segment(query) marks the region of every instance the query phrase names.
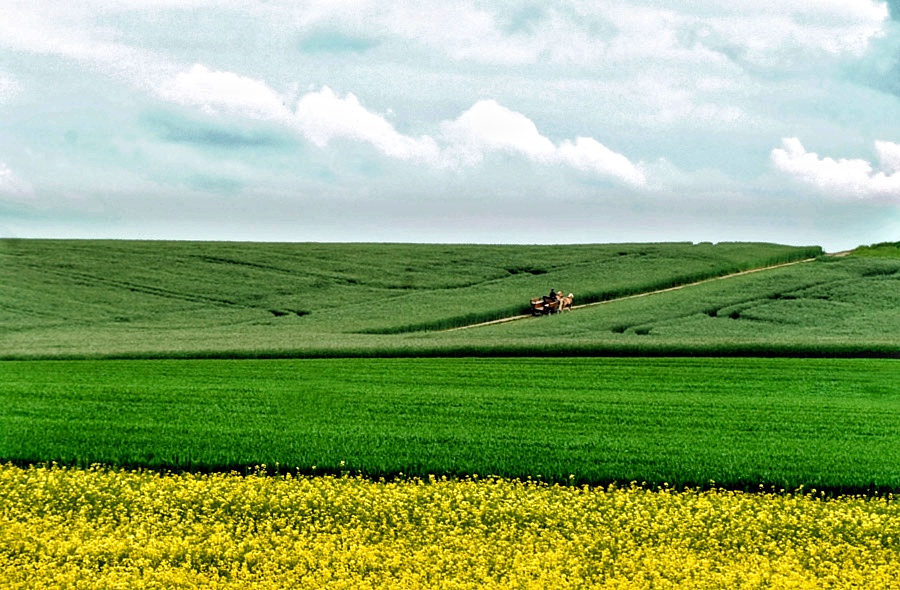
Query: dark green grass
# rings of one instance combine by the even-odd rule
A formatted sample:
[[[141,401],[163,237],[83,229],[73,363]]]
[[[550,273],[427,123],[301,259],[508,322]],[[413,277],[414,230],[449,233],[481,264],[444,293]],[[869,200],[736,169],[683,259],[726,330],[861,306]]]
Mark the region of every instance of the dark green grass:
[[[436,347],[415,336],[424,332],[520,314],[527,308],[529,298],[554,289],[576,292],[581,302],[680,284],[701,278],[819,254],[819,247],[801,248],[768,244],[625,244],[552,246],[405,245],[401,244],[281,244],[43,240],[0,240],[0,358],[139,356],[226,356],[343,354],[347,351],[395,351]]]
[[[481,474],[598,484],[635,481],[675,485],[716,485],[755,490],[761,484],[793,489],[801,485],[844,492],[900,490],[900,364],[889,360],[770,359],[529,359],[359,359],[236,361],[34,361],[0,363],[0,460],[21,463],[52,461],[83,465],[95,462],[131,467],[200,470],[241,470],[258,464],[313,473],[359,471],[369,476]]]
[[[607,303],[552,317],[525,320],[465,330],[465,335],[453,332],[433,337],[434,342],[465,342],[474,348],[521,342],[569,354],[681,354],[803,356],[869,356],[900,357],[900,260],[883,258],[824,258],[814,261],[706,283],[671,292]]]
[[[865,246],[860,246],[851,252],[852,256],[884,258],[891,258],[900,259],[900,242],[886,242]]]

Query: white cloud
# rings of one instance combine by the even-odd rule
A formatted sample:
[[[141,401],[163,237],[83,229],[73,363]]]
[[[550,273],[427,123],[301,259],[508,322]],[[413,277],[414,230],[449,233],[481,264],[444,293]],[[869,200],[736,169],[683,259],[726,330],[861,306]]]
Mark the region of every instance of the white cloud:
[[[408,40],[440,52],[455,60],[502,64],[523,64],[547,61],[554,63],[603,63],[625,46],[652,56],[663,50],[668,56],[677,48],[676,33],[685,27],[704,22],[709,32],[735,45],[754,52],[780,51],[786,47],[819,49],[834,53],[859,53],[873,37],[879,35],[890,14],[885,3],[878,0],[790,0],[756,3],[751,11],[742,5],[703,0],[687,3],[680,0],[656,0],[651,7],[643,1],[596,0],[592,2],[569,0],[541,5],[519,5],[504,2],[474,3],[468,0],[451,0],[437,4],[424,0],[409,0],[398,3],[381,3],[370,0],[314,0],[260,3],[246,0],[86,0],[75,5],[61,4],[51,18],[74,20],[68,14],[78,15],[128,11],[158,11],[167,9],[212,7],[260,16],[284,28],[304,29],[324,25]],[[518,14],[526,14],[527,26],[509,26]],[[28,10],[30,2],[5,0]]]
[[[0,103],[7,101],[18,93],[20,88],[18,82],[15,80],[0,73]]]
[[[415,138],[400,133],[383,116],[367,110],[352,93],[343,98],[338,97],[330,88],[326,87],[319,91],[307,93],[298,101],[294,115],[294,124],[303,136],[319,147],[325,147],[333,138],[348,139],[369,143],[385,155],[404,160],[417,160],[437,164],[440,158],[440,150],[433,138],[426,136]]]
[[[721,60],[723,52],[758,65],[803,64],[811,53],[860,56],[873,39],[883,34],[889,14],[886,4],[875,0],[789,0],[754,4],[752,11],[740,4],[662,0],[649,5],[642,1],[596,0],[592,2],[568,1],[531,6],[459,1],[436,3],[420,0],[386,4],[363,0],[354,2],[308,2],[292,21],[301,28],[335,23],[354,31],[366,30],[375,35],[411,42],[447,56],[452,60],[485,64],[514,65],[545,63],[601,67],[650,61],[685,65],[699,61],[711,63]],[[526,16],[527,26],[509,26],[519,13]]]
[[[211,70],[201,64],[196,64],[188,70],[180,72],[157,89],[159,98],[180,104],[197,107],[207,114],[224,113],[259,120],[275,122],[293,129],[318,147],[324,147],[336,139],[348,139],[370,144],[386,156],[403,160],[411,160],[437,164],[440,159],[440,151],[435,140],[427,136],[415,138],[400,133],[381,115],[367,110],[351,92],[344,98],[339,97],[328,87],[302,95],[293,109],[288,105],[295,100],[290,93],[281,95],[264,82],[230,72]]]
[[[557,145],[539,132],[536,125],[526,116],[502,106],[493,100],[480,100],[455,120],[441,122],[439,139],[426,135],[415,137],[401,133],[382,115],[368,110],[352,92],[342,98],[328,87],[302,95],[292,110],[287,104],[293,100],[289,94],[280,94],[264,82],[230,72],[213,71],[199,63],[159,84],[155,93],[164,100],[198,108],[209,114],[221,113],[274,122],[291,128],[318,147],[324,147],[338,138],[370,144],[385,156],[406,161],[423,162],[435,167],[471,166],[482,162],[486,154],[496,152],[520,154],[533,161],[544,164],[563,164],[581,171],[617,180],[633,186],[644,186],[646,181],[642,172],[623,155],[614,152],[594,139],[583,137]]]
[[[800,2],[778,3],[776,10],[755,10],[750,13],[716,16],[696,22],[705,26],[698,41],[715,50],[728,48],[750,62],[759,65],[776,66],[804,62],[810,52],[820,52],[834,56],[846,55],[858,57],[864,53],[873,39],[884,34],[884,27],[890,16],[885,4],[854,0],[853,2]]]
[[[198,64],[162,85],[158,92],[163,99],[197,107],[208,113],[222,112],[286,124],[316,146],[323,148],[337,138],[370,144],[385,156],[402,160],[422,162],[438,167],[471,166],[480,163],[488,153],[499,152],[518,154],[541,164],[562,164],[578,170],[638,187],[646,185],[644,174],[626,157],[613,151],[594,139],[582,137],[556,145],[541,133],[530,119],[491,100],[479,101],[455,120],[441,122],[439,141],[428,135],[414,137],[400,133],[383,115],[367,110],[352,92],[342,98],[326,87],[300,97],[293,112],[285,105],[289,98],[276,92],[263,82],[228,72],[216,72]]]
[[[617,179],[631,186],[640,187],[645,186],[647,181],[643,172],[626,157],[611,150],[592,138],[578,137],[575,142],[564,141],[558,149],[559,156],[562,161],[579,170]]]
[[[900,144],[886,141],[875,141],[875,148],[880,160],[882,170],[886,173],[891,175],[900,173]]]
[[[198,107],[206,113],[211,114],[221,111],[262,120],[287,120],[291,115],[286,105],[287,97],[280,95],[263,82],[226,71],[213,71],[200,64],[196,64],[188,70],[180,72],[172,78],[161,84],[157,91],[160,97],[176,103]]]
[[[77,61],[93,69],[142,89],[151,88],[176,68],[164,58],[153,52],[118,42],[119,35],[116,31],[95,27],[92,22],[94,16],[84,7],[75,8],[72,3],[57,3],[43,4],[37,7],[31,3],[13,1],[0,7],[0,46],[37,54],[54,55]]]
[[[822,191],[840,196],[847,195],[863,198],[870,197],[883,197],[900,199],[900,145],[890,142],[876,142],[876,148],[882,163],[883,170],[876,172],[868,161],[861,159],[834,159],[830,157],[821,157],[813,152],[807,152],[798,138],[784,138],[782,142],[782,148],[772,149],[771,158],[776,168],[792,176],[798,180]]]
[[[442,136],[449,145],[448,151],[450,155],[465,164],[478,164],[487,152],[495,151],[518,152],[534,160],[546,162],[553,158],[556,150],[552,141],[540,134],[535,124],[526,116],[503,107],[493,100],[481,100],[453,121],[446,121],[441,124]]]
[[[16,200],[23,200],[33,196],[34,192],[32,186],[27,182],[17,177],[9,167],[4,163],[0,161],[0,198]]]
[[[454,120],[441,123],[442,137],[448,144],[446,151],[449,158],[465,165],[477,164],[490,152],[518,153],[537,163],[546,164],[561,164],[602,177],[614,179],[639,188],[647,183],[644,175],[628,158],[611,150],[593,138],[579,137],[574,141],[566,140],[557,145],[539,132],[535,124],[526,116],[506,108],[492,100],[482,100]]]
[[[638,186],[645,184],[643,175],[626,157],[587,137],[554,145],[528,117],[505,108],[494,101],[480,101],[454,121],[441,122],[439,139],[426,135],[415,137],[401,133],[382,115],[366,109],[352,92],[341,98],[328,87],[303,95],[292,109],[293,96],[277,92],[264,81],[229,71],[214,70],[198,62],[187,69],[155,53],[120,43],[118,35],[95,28],[87,11],[74,14],[51,10],[52,20],[20,6],[8,9],[5,27],[0,25],[7,46],[31,52],[58,55],[79,61],[169,102],[197,108],[208,114],[223,114],[273,122],[292,128],[320,148],[337,139],[347,139],[370,144],[387,157],[426,163],[440,167],[477,164],[487,153],[502,151],[519,154],[543,164],[563,164],[576,169]],[[552,36],[532,35],[510,36],[499,30],[493,14],[461,4],[436,13],[400,6],[379,15],[384,27],[405,37],[446,48],[453,58],[502,63],[533,61],[549,47],[555,47],[571,26],[555,16]],[[122,2],[96,3],[95,9],[147,8],[147,3]],[[363,3],[364,14],[382,10],[375,5]],[[325,19],[331,10],[325,6],[317,6]],[[346,12],[347,5],[333,9]]]
[[[274,122],[292,129],[318,147],[324,147],[336,139],[348,139],[370,144],[383,154],[393,158],[439,164],[440,151],[435,140],[427,136],[415,138],[400,133],[382,115],[368,111],[352,93],[341,99],[328,87],[303,95],[297,101],[293,91],[283,94],[277,92],[263,81],[243,76],[232,72],[211,70],[200,63],[180,72],[156,87],[156,94],[164,100],[198,108],[208,114],[222,113],[264,121]],[[296,106],[290,107],[296,99]]]

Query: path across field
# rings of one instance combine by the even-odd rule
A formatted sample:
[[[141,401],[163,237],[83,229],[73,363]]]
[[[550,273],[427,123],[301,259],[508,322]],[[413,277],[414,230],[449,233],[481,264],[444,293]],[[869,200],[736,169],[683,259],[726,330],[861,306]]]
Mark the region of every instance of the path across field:
[[[748,270],[742,271],[662,289],[654,290],[606,300],[572,306],[572,310],[605,304],[683,289],[683,288],[736,277],[814,261],[817,258],[807,258],[805,259],[770,265]],[[449,332],[508,322],[535,317],[530,313],[509,317],[452,328],[444,331]],[[850,252],[840,252],[827,255],[831,256],[846,256]]]

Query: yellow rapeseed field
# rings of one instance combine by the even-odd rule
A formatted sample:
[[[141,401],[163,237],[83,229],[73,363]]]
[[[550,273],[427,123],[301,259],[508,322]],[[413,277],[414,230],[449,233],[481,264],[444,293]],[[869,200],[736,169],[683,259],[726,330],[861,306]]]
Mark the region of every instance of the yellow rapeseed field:
[[[219,588],[224,589],[341,588],[900,588],[900,505],[891,498],[825,498],[819,493],[741,493],[726,491],[650,491],[637,486],[600,489],[488,478],[375,481],[355,476],[300,477],[288,475],[170,474],[101,468],[20,467],[0,465],[0,588]]]

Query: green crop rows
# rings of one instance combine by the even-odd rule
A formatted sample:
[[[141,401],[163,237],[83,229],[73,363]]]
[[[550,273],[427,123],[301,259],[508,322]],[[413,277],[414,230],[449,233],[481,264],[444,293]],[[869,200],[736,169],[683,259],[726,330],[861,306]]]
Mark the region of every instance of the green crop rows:
[[[897,361],[853,359],[530,359],[327,359],[248,361],[41,361],[0,363],[4,379],[0,400],[0,458],[24,463],[54,460],[77,465],[98,462],[127,466],[203,470],[240,469],[257,464],[312,473],[358,471],[374,476],[442,474],[475,474],[597,483],[634,480],[673,485],[717,485],[753,489],[762,484],[792,489],[802,484],[843,492],[900,489],[900,388]]]
[[[862,248],[847,257],[821,256],[821,249],[759,244],[648,244],[569,246],[479,246],[372,244],[277,244],[0,240],[0,435],[0,461],[87,463],[190,470],[245,470],[261,463],[311,473],[361,472],[371,476],[483,474],[583,483],[645,481],[652,484],[795,488],[803,485],[838,491],[900,491],[900,385],[900,260],[895,243]],[[548,317],[527,317],[527,300],[552,288],[575,292],[578,310]],[[786,266],[720,279],[731,272],[791,262]],[[472,326],[477,322],[511,317],[506,323]]]
[[[649,244],[565,246],[478,246],[375,244],[252,244],[226,243],[0,240],[0,358],[221,356],[226,357],[343,355],[348,354],[417,354],[475,345],[483,351],[484,341],[459,334],[446,342],[429,338],[437,330],[520,314],[527,309],[529,299],[553,288],[575,292],[577,304],[679,285],[740,270],[819,255],[822,249],[760,244]],[[488,344],[518,347],[529,342],[521,340]]]
[[[643,297],[615,299],[766,264],[802,259],[820,250],[760,244],[664,244],[568,246],[449,246],[350,244],[253,244],[2,240],[0,248],[0,358],[244,358],[358,356],[661,355],[900,356],[900,258],[892,257],[893,243],[859,250],[860,256],[830,257]],[[548,286],[576,293],[575,304],[605,302],[562,315],[449,332],[443,329],[522,314],[529,297],[547,292]]]
[[[874,244],[870,246],[861,246],[855,249],[852,253],[854,256],[884,258],[891,258],[900,259],[900,242],[886,242],[884,243]]]
[[[847,258],[829,258],[697,285],[680,290],[608,303],[537,321],[520,321],[467,330],[463,340],[455,332],[432,337],[432,341],[466,343],[473,348],[519,343],[561,354],[676,354],[802,356],[900,356],[900,258]]]

